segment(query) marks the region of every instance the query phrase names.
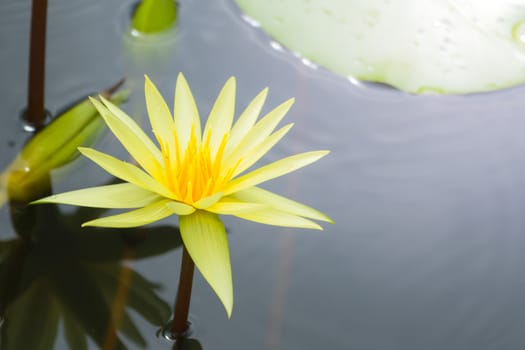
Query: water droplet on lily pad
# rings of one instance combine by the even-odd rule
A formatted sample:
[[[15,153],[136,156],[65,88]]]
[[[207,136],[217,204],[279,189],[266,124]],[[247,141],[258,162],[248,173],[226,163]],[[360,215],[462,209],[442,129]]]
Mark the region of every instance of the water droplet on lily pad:
[[[351,76],[359,79],[384,83],[412,93],[465,93],[489,91],[509,87],[525,82],[525,0],[480,1],[476,0],[399,0],[395,1],[375,0],[269,0],[265,1],[236,0],[242,10],[257,21],[273,38],[292,51],[300,53],[300,57],[326,67],[344,76]],[[364,64],[356,64],[357,60]]]

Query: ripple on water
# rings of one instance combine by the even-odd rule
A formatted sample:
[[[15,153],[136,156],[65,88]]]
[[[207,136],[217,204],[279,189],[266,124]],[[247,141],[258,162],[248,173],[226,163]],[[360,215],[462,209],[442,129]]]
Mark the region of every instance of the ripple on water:
[[[194,322],[190,321],[187,322],[187,328],[184,332],[180,333],[173,333],[172,328],[173,320],[170,320],[166,325],[157,331],[157,337],[162,338],[171,342],[177,342],[183,339],[187,339],[194,334]]]

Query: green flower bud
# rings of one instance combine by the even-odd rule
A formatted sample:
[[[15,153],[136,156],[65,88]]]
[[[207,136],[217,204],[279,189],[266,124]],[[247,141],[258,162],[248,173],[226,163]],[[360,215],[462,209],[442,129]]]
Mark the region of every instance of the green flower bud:
[[[51,170],[61,167],[71,162],[79,155],[78,147],[92,145],[98,139],[105,128],[103,120],[94,106],[86,98],[57,117],[49,124],[30,139],[15,159],[0,176],[0,206],[4,204],[8,197],[13,202],[28,202],[40,196],[50,189],[50,183],[49,174]],[[119,104],[125,101],[129,93],[125,90],[110,98],[114,103]]]

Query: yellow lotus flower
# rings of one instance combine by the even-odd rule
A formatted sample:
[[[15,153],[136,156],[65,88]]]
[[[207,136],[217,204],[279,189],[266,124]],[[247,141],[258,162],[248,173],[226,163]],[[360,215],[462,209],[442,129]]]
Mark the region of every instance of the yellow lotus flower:
[[[230,77],[220,92],[202,132],[198,111],[190,89],[183,75],[179,74],[176,86],[173,116],[158,90],[146,75],[145,88],[146,103],[150,122],[159,147],[154,143],[128,115],[104,98],[92,101],[109,127],[139,166],[125,162],[90,148],[80,148],[81,153],[125,183],[83,189],[50,196],[35,203],[58,203],[101,208],[139,208],[127,212],[86,222],[82,226],[119,227],[135,227],[151,223],[172,215],[178,215],[182,241],[195,264],[216,293],[230,316],[233,304],[232,279],[228,244],[225,229],[218,215],[231,215],[248,220],[271,225],[317,229],[322,228],[310,219],[332,222],[326,215],[314,209],[258,187],[261,183],[293,171],[316,161],[326,155],[329,151],[317,151],[298,154],[274,162],[254,170],[247,171],[291,129],[291,123],[273,132],[293,103],[293,99],[286,101],[257,121],[268,91],[264,89],[251,102],[233,125],[235,98],[235,79]]]

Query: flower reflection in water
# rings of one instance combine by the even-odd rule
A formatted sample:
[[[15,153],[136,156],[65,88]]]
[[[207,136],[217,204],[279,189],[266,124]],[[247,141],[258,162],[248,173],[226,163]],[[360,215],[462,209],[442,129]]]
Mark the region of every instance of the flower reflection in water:
[[[80,224],[85,218],[99,215],[91,209],[80,209],[70,214],[61,214],[56,206],[28,206],[11,202],[11,214],[17,237],[13,239],[0,241],[0,320],[0,349],[51,349],[56,341],[58,331],[61,326],[66,341],[70,349],[87,349],[89,339],[102,349],[124,348],[123,336],[141,348],[147,347],[147,342],[130,316],[130,310],[159,328],[170,317],[170,307],[157,293],[159,285],[148,280],[126,265],[125,261],[141,259],[162,254],[181,245],[180,235],[173,234],[173,227],[169,226],[118,230],[109,234],[96,228],[80,229]]]

